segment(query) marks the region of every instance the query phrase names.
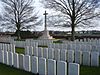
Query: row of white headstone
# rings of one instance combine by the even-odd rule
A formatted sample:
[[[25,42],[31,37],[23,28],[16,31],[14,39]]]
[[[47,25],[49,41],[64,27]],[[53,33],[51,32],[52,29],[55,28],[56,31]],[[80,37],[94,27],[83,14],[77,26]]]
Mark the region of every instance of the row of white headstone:
[[[93,66],[97,66],[98,68],[99,64],[99,53],[98,52],[94,52],[84,51],[85,52],[80,51],[66,50],[54,49],[50,48],[52,49],[48,48],[34,47],[30,46],[26,46],[25,51],[25,55],[33,55],[38,57],[42,57],[48,59],[53,59],[58,61],[62,60],[60,61],[65,61],[73,63],[73,62],[83,65]]]
[[[96,39],[92,38],[86,38],[88,39],[85,38],[83,39],[77,39],[73,41],[76,42],[100,42],[100,38],[94,38]],[[70,40],[63,40],[63,43],[67,43],[71,41]]]
[[[49,43],[53,43],[53,40],[48,39],[36,40],[30,39],[26,39],[26,44],[27,42],[31,44],[26,46],[32,46],[32,44],[37,43],[39,44],[37,45],[47,45],[48,47]]]
[[[37,45],[35,46],[42,45],[47,45],[47,46],[51,43],[53,43],[53,40],[45,40],[47,39],[41,40],[35,40],[31,39],[27,39],[24,41],[14,41],[13,39],[11,43],[16,45],[16,47],[21,47],[30,46],[34,46]]]
[[[15,53],[15,45],[14,44],[10,44],[0,43],[0,50],[11,52]]]
[[[100,44],[98,45],[93,45],[86,43],[70,43],[66,44],[49,44],[48,48],[52,48],[61,49],[73,50],[78,51],[100,51],[99,48],[100,48]]]
[[[25,54],[32,55],[40,57],[43,57],[47,59],[62,60],[62,61],[73,62],[78,63],[83,65],[94,66],[99,66],[99,53],[97,52],[90,52],[84,51],[86,52],[77,51],[67,50],[69,51],[62,49],[64,50],[55,49],[47,48],[49,49],[45,48],[44,49],[40,47],[41,48],[35,47],[37,44],[33,47],[31,46],[26,46],[25,49]],[[4,50],[4,53],[6,51],[15,53],[15,45],[13,44],[4,44],[0,43],[0,50]]]
[[[41,40],[35,40],[31,39],[27,39],[24,41],[16,41],[12,40],[12,44],[15,44],[16,47],[20,47],[24,48],[26,46],[31,46],[38,47],[38,45],[45,45],[49,47],[50,48],[64,49],[70,50],[74,50],[77,51],[75,50],[88,51],[98,51],[100,55],[100,41],[97,40],[89,42],[88,40],[88,42],[84,41],[85,42],[79,41],[72,41],[74,42],[70,41],[66,41],[64,40],[62,44],[60,43],[61,44],[57,44],[53,43],[53,40],[45,40],[47,39]]]
[[[38,48],[38,45],[42,45],[45,46],[45,45],[49,47],[50,48],[64,49],[71,50],[75,50],[88,51],[99,51],[100,52],[99,48],[100,50],[100,42],[69,42],[60,44],[56,44],[51,41],[53,40],[49,41],[51,40],[28,40],[24,41],[14,41],[13,45],[14,43],[16,47],[22,47],[22,48],[26,46],[35,46],[36,47],[37,46]]]
[[[16,68],[22,69],[26,71],[31,72],[35,74],[39,73],[39,75],[79,75],[80,68],[79,64],[74,63],[70,63],[66,64],[68,63],[63,61],[58,61],[51,59],[46,59],[41,57],[39,58],[40,57],[26,55],[14,53],[6,51],[5,52],[2,50],[0,50],[0,63],[1,63],[12,66]]]

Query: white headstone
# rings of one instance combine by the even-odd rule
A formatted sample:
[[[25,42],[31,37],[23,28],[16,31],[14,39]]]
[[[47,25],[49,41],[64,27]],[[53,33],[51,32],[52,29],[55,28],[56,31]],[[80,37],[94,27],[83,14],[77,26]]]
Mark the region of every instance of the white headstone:
[[[83,64],[83,65],[87,65],[90,66],[90,52],[82,52],[83,54],[83,62],[82,60]]]
[[[54,60],[55,60],[59,61],[60,59],[60,50],[59,49],[55,49],[54,52]]]
[[[54,49],[50,48],[48,50],[48,59],[54,59]]]
[[[30,40],[28,39],[25,40],[25,45],[28,46],[30,46]]]
[[[13,53],[12,52],[8,52],[8,57],[9,65],[12,66],[13,66]]]
[[[29,55],[33,55],[33,47],[31,46],[29,46]]]
[[[20,69],[24,69],[24,55],[23,54],[19,54],[19,67]]]
[[[99,67],[99,53],[97,52],[91,52],[91,66],[95,66]]]
[[[66,61],[67,59],[66,60],[67,56],[67,50],[61,50],[60,53],[60,57],[61,61]]]
[[[33,55],[38,57],[38,47],[33,47]]]
[[[38,72],[38,57],[34,56],[32,56],[32,73],[37,74]]]
[[[73,63],[69,63],[68,71],[68,75],[79,75],[80,68],[79,64]]]
[[[81,49],[81,44],[77,44],[75,48],[75,51],[80,51]]]
[[[4,44],[4,52],[8,51],[7,50],[7,44]]]
[[[29,55],[25,55],[24,58],[24,70],[30,72],[31,70],[31,60]]]
[[[73,63],[74,61],[74,51],[72,50],[68,50],[68,59],[67,57],[68,60],[66,61]]]
[[[49,75],[56,75],[56,61],[52,59],[48,59],[48,72],[47,70],[48,74]]]
[[[12,44],[11,52],[15,53],[15,46],[16,45]]]
[[[12,44],[9,44],[9,48],[8,52],[12,52]]]
[[[47,71],[46,64],[46,59],[44,58],[39,58],[39,63],[38,67],[40,67],[38,69],[39,73],[38,71],[39,75],[47,75],[46,71],[47,73],[46,69]]]
[[[81,50],[82,52],[86,50],[86,45],[82,44],[81,45]]]
[[[19,57],[17,53],[14,53],[14,67],[19,68]]]
[[[40,48],[39,46],[38,51],[38,57],[43,57],[43,48]]]
[[[7,44],[7,51],[10,51],[10,44]]]
[[[0,50],[2,50],[2,43],[0,43]]]
[[[2,44],[2,50],[4,50],[4,43],[0,43]]]
[[[25,55],[29,55],[29,46],[25,46]]]
[[[63,61],[58,61],[57,64],[57,75],[67,75],[67,63]]]
[[[75,63],[82,64],[82,52],[80,51],[75,51]]]
[[[49,59],[48,58],[48,48],[44,48],[43,51],[43,58]]]
[[[89,46],[87,43],[86,47],[86,51],[91,51],[92,48],[90,44]]]
[[[0,62],[3,63],[4,63],[4,51],[2,50],[0,50]]]
[[[91,49],[92,47],[91,51],[98,51],[97,48],[97,46],[96,45],[92,45]]]
[[[8,52],[6,51],[4,51],[4,64],[9,65],[8,58]]]

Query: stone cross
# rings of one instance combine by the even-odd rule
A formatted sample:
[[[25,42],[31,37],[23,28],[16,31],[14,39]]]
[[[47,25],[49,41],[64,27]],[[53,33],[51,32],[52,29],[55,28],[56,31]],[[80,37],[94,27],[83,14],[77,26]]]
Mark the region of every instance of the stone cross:
[[[42,15],[45,15],[45,30],[47,30],[46,19],[48,12],[47,14],[45,10],[45,13]]]

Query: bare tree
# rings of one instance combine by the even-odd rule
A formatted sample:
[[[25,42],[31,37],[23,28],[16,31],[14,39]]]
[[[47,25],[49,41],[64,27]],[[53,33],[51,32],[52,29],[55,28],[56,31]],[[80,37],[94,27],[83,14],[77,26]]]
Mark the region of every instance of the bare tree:
[[[92,20],[93,19],[98,17],[99,16],[100,16],[100,4],[99,0],[42,0],[42,2],[45,6],[47,8],[54,9],[55,11],[59,11],[64,14],[65,14],[67,18],[68,24],[70,24],[70,26],[72,30],[71,29],[72,36],[71,40],[73,41],[75,38],[75,27],[82,25],[80,26],[84,25],[88,25],[91,24]],[[98,10],[99,10],[99,11],[95,11]]]
[[[38,17],[35,11],[35,7],[33,5],[33,0],[1,0],[2,3],[4,8],[3,15],[4,16],[0,17],[1,18],[3,19],[0,19],[1,23],[2,21],[2,26],[6,26],[6,28],[10,29],[11,28],[15,29],[17,33],[18,39],[20,39],[20,32],[22,29],[31,28],[33,25],[33,27],[38,24],[39,24]]]

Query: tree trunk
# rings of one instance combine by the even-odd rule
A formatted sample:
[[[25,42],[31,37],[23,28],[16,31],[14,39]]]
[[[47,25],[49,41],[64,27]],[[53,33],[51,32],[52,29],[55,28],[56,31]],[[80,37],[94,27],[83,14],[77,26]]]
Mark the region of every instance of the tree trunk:
[[[20,34],[20,30],[17,30],[17,39],[20,40],[21,39]]]
[[[76,26],[72,25],[71,37],[71,41],[74,41],[75,39],[75,27]]]

